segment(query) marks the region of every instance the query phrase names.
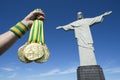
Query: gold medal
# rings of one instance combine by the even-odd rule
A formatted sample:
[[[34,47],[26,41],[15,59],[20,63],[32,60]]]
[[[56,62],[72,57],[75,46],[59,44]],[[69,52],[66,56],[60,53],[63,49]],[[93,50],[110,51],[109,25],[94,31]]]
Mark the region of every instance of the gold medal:
[[[47,61],[50,55],[50,53],[46,45],[44,45],[46,44],[42,45],[44,51],[44,55],[40,58],[34,61],[37,63],[42,63]]]
[[[31,61],[38,59],[42,57],[44,53],[43,54],[43,49],[41,44],[36,43],[32,43],[28,45],[23,49],[25,50],[23,50],[25,57],[29,60],[33,60]]]
[[[28,45],[26,44],[22,46],[18,49],[18,57],[20,60],[21,61],[25,63],[28,63],[33,62],[31,61],[26,58],[25,57],[23,51],[26,46]]]

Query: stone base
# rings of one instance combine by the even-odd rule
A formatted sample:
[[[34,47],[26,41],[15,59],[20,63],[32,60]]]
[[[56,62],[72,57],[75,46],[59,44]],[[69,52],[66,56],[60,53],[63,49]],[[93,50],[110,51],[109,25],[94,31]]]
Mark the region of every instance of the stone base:
[[[99,65],[93,65],[89,66],[79,66],[77,70],[77,80],[105,80],[105,79],[102,69]]]

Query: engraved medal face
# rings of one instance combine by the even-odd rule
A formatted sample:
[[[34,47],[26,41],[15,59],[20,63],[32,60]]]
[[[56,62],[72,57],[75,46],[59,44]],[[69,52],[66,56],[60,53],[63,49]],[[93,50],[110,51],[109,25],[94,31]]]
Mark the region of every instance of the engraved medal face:
[[[39,59],[35,60],[36,63],[42,63],[47,61],[50,55],[50,53],[46,45],[42,45],[44,50],[44,55]]]
[[[25,57],[29,60],[33,60],[31,61],[38,59],[42,57],[44,53],[43,54],[43,49],[41,44],[36,43],[32,43],[28,45],[27,45],[24,50],[24,53]]]
[[[21,61],[25,63],[29,63],[33,61],[29,61],[29,60],[25,58],[25,57],[23,52],[24,48],[28,45],[26,44],[22,46],[18,49],[18,57],[20,60]]]

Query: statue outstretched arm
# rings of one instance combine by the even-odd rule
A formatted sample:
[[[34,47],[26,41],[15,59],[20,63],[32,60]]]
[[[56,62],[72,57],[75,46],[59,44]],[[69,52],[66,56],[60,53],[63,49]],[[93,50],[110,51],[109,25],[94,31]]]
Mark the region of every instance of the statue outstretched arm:
[[[73,26],[69,25],[64,25],[66,26],[59,26],[55,28],[58,29],[62,29],[67,30],[74,29]]]
[[[106,12],[100,16],[104,16],[103,17],[111,14],[112,12],[113,11],[110,11]]]
[[[106,16],[112,13],[112,11],[107,11],[109,12],[106,12],[103,14],[99,16],[93,18],[89,18],[88,21],[89,26],[90,25],[94,25],[94,24],[102,22],[104,18],[104,16]]]

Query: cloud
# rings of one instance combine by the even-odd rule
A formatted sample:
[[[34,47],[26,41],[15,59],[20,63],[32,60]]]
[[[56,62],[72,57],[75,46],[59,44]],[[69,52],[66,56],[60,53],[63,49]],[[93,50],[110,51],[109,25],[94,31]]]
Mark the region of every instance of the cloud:
[[[27,68],[24,70],[29,71],[33,71],[33,69],[31,68]]]
[[[111,68],[105,69],[105,72],[110,73],[120,73],[120,67],[113,67],[115,68]]]
[[[4,76],[0,74],[0,78]]]
[[[59,69],[54,69],[47,72],[39,74],[41,75],[39,76],[46,76],[58,74],[60,71]]]
[[[0,69],[3,69],[1,70],[10,71],[8,72],[13,71],[14,71],[14,69],[9,67],[5,67]]]
[[[58,69],[58,68],[47,71],[48,72],[34,74],[29,76],[26,76],[26,78],[31,79],[39,78],[53,76],[60,75],[71,74],[76,72],[76,67],[74,68],[69,68],[65,70]]]
[[[10,78],[15,78],[17,74],[15,73],[14,73],[9,76],[7,77]]]
[[[76,68],[71,68],[60,72],[59,74],[66,74],[75,73],[76,72]]]
[[[54,69],[44,73],[41,73],[40,76],[46,76],[57,75],[61,75],[66,74],[75,73],[76,72],[76,68],[68,68],[70,69],[62,70],[58,69]]]

